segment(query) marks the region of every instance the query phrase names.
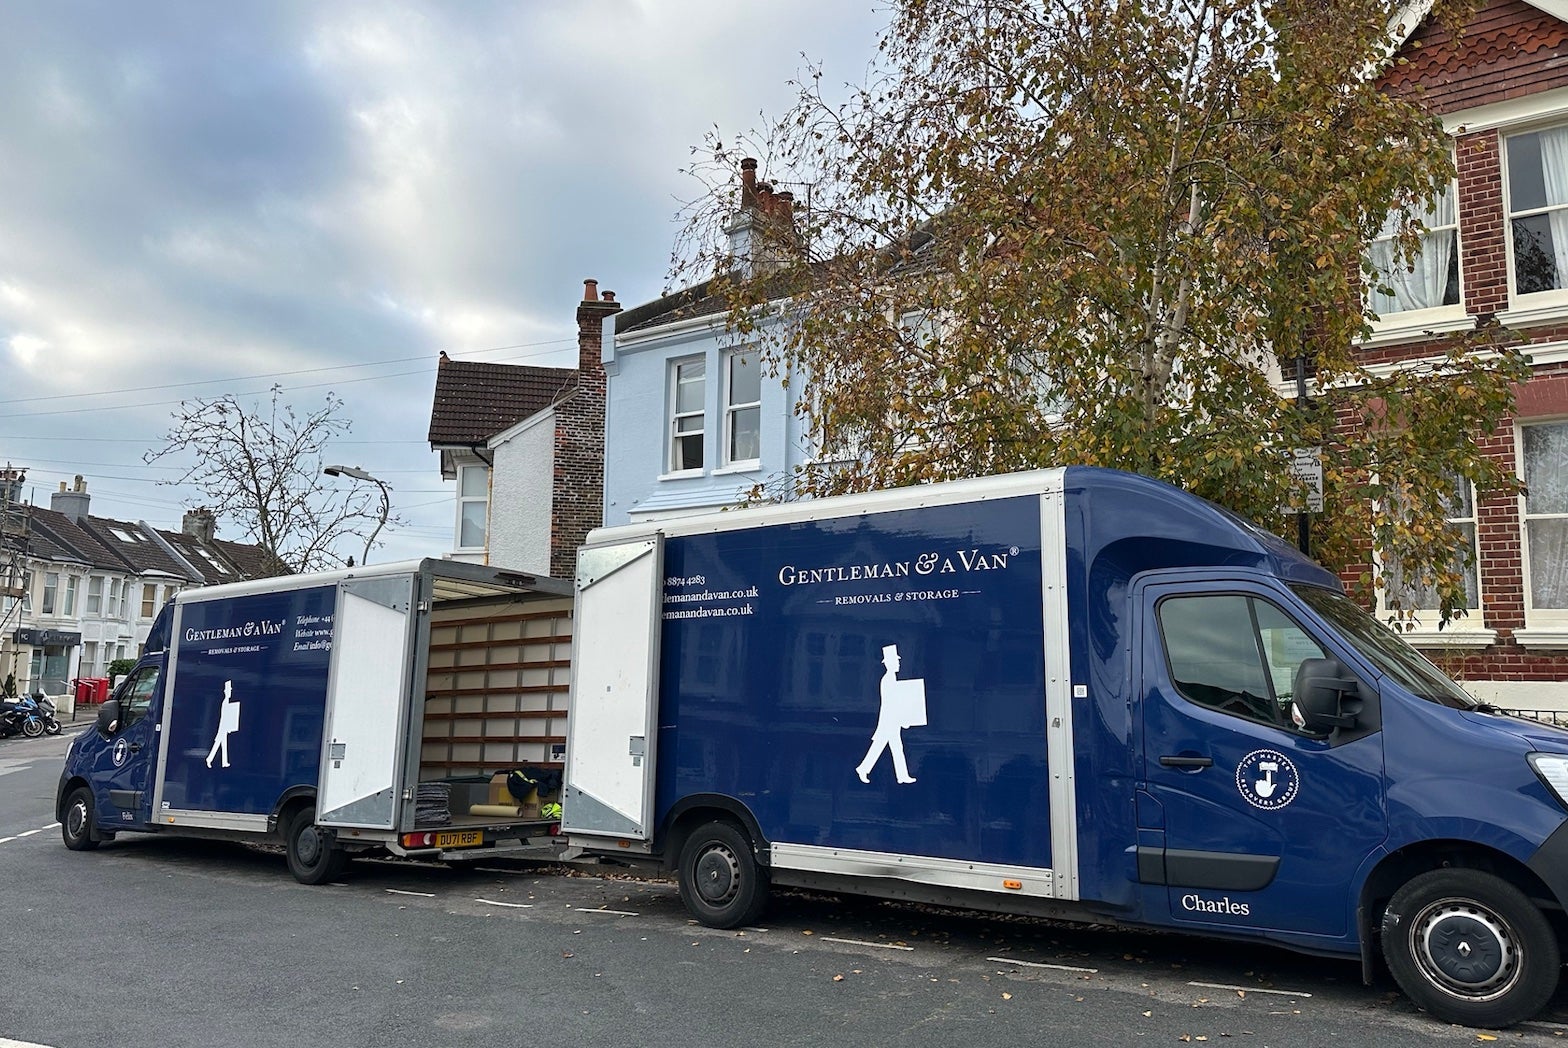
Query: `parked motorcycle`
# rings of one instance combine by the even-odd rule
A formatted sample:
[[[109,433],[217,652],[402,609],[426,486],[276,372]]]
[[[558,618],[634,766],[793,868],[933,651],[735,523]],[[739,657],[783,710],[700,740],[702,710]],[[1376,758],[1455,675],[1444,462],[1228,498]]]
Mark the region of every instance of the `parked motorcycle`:
[[[23,695],[13,702],[0,702],[0,738],[18,733],[27,737],[38,737],[48,734],[58,734],[63,730],[55,715],[55,708],[51,701],[41,694],[35,696]]]

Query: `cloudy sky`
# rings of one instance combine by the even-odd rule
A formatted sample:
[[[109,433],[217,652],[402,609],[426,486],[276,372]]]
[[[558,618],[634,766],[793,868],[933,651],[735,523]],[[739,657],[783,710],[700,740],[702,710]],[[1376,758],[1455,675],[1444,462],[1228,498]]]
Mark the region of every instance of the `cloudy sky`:
[[[297,409],[318,408],[329,389],[343,398],[354,430],[329,450],[328,460],[361,466],[393,486],[395,510],[410,521],[373,560],[438,554],[451,548],[452,495],[425,440],[437,357],[573,366],[574,312],[586,276],[630,306],[657,296],[666,284],[679,204],[700,189],[679,171],[713,125],[732,135],[784,110],[805,55],[824,64],[826,82],[859,81],[886,16],[880,0],[533,0],[444,2],[18,0],[0,5],[0,462],[27,468],[30,496],[44,506],[61,480],[84,475],[96,514],[174,528],[199,495],[156,482],[177,471],[144,464],[182,398],[235,394],[254,402],[276,381]]]

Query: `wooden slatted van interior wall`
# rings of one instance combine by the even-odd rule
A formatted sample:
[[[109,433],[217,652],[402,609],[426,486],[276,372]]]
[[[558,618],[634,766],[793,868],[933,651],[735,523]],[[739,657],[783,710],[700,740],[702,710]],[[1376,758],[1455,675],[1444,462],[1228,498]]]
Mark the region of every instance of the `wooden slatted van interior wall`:
[[[432,616],[420,779],[427,781],[454,776],[489,774],[524,765],[543,765],[558,759],[565,742],[571,644],[571,598],[554,598],[519,604],[435,610]]]

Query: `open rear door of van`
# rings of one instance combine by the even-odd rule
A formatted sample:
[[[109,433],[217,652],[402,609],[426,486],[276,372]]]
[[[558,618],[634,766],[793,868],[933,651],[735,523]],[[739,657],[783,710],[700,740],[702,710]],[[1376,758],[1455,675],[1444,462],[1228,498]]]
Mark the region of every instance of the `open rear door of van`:
[[[573,678],[563,803],[563,832],[646,841],[652,834],[663,548],[662,534],[629,542],[583,549],[579,556],[572,662]]]
[[[328,826],[392,829],[398,808],[397,792],[408,714],[408,687],[412,629],[413,575],[394,575],[342,581],[339,587],[334,623],[324,633],[331,637],[332,651],[323,757],[318,794],[318,822]]]

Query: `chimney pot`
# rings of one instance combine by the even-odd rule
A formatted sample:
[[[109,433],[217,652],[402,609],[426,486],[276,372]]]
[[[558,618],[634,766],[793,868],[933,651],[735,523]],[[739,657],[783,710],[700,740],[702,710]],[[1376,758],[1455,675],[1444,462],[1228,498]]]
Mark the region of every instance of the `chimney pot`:
[[[602,293],[602,300],[608,302],[615,302],[615,292],[608,290]]]
[[[589,278],[584,280],[584,284],[583,301],[599,301],[598,284],[598,280]]]

